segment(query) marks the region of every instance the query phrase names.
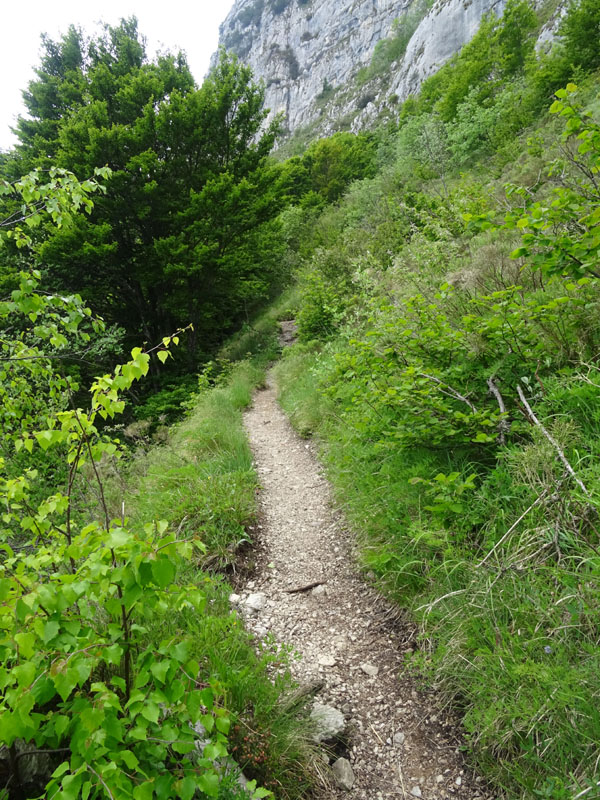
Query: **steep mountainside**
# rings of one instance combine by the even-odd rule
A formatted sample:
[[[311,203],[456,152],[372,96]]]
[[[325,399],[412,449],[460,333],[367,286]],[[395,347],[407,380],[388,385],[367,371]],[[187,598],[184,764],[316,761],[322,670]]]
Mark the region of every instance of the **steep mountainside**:
[[[370,120],[417,90],[424,79],[434,72],[474,35],[484,14],[492,10],[500,15],[506,0],[435,0],[432,6],[431,0],[237,0],[221,28],[221,44],[232,50],[252,66],[256,75],[266,81],[266,105],[275,113],[284,112],[289,131],[312,124],[323,135],[342,127],[358,130]]]

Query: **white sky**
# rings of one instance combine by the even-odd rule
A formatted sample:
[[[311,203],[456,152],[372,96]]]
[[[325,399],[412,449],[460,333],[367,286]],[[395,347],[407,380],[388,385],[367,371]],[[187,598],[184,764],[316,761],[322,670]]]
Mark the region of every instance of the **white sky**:
[[[0,21],[0,149],[8,149],[16,142],[9,128],[24,110],[20,93],[34,76],[33,69],[39,63],[40,33],[48,33],[52,39],[67,31],[69,24],[79,25],[87,32],[93,32],[98,21],[117,24],[120,18],[135,15],[139,22],[138,29],[147,39],[148,54],[152,55],[156,49],[185,50],[195,80],[200,83],[207,71],[210,57],[217,47],[219,24],[224,20],[233,4],[232,0],[106,0],[4,0]]]

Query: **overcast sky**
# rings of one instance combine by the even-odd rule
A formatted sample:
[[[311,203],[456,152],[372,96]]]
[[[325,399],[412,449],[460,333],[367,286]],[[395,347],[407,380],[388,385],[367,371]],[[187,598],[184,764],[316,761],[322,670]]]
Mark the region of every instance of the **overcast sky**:
[[[80,25],[86,32],[92,32],[99,20],[116,25],[121,17],[138,16],[140,33],[147,37],[149,54],[158,49],[185,50],[190,67],[197,82],[201,82],[207,70],[210,57],[217,47],[219,24],[224,20],[233,4],[233,0],[164,0],[160,3],[154,0],[47,0],[4,0],[2,9],[0,27],[0,149],[7,149],[15,143],[10,130],[17,116],[24,111],[20,94],[34,76],[33,69],[39,62],[40,34],[47,33],[54,39],[67,30],[70,24]]]

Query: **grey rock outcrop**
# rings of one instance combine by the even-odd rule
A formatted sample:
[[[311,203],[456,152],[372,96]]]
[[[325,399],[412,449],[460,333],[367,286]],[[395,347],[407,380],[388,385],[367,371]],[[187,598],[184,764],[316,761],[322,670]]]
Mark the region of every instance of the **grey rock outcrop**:
[[[237,54],[253,68],[255,76],[264,80],[266,89],[266,104],[272,115],[283,112],[288,130],[292,132],[311,124],[316,134],[325,135],[342,128],[357,130],[367,126],[373,118],[385,112],[392,113],[397,103],[416,91],[424,80],[436,71],[474,35],[484,14],[490,11],[501,14],[506,0],[436,0],[428,11],[426,0],[237,0],[221,27],[220,43]],[[369,80],[356,80],[359,69],[369,65],[378,42],[395,34],[394,25],[409,25],[413,32],[403,55]]]

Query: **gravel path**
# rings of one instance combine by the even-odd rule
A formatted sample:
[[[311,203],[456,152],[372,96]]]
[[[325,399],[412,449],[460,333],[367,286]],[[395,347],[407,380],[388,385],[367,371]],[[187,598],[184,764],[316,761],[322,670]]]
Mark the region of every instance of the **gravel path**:
[[[321,800],[343,797],[364,800],[422,797],[426,800],[489,798],[482,785],[463,765],[455,723],[407,678],[399,678],[406,653],[411,650],[411,632],[361,578],[355,564],[352,536],[332,506],[330,488],[313,453],[313,446],[296,436],[278,405],[274,387],[259,391],[244,418],[262,487],[262,524],[258,533],[265,551],[263,562],[238,599],[249,626],[260,638],[271,632],[276,640],[292,646],[302,657],[292,663],[292,670],[300,683],[323,683],[315,702],[336,708],[343,713],[345,729],[336,757],[346,756],[352,771],[343,778],[351,788],[322,789]]]

